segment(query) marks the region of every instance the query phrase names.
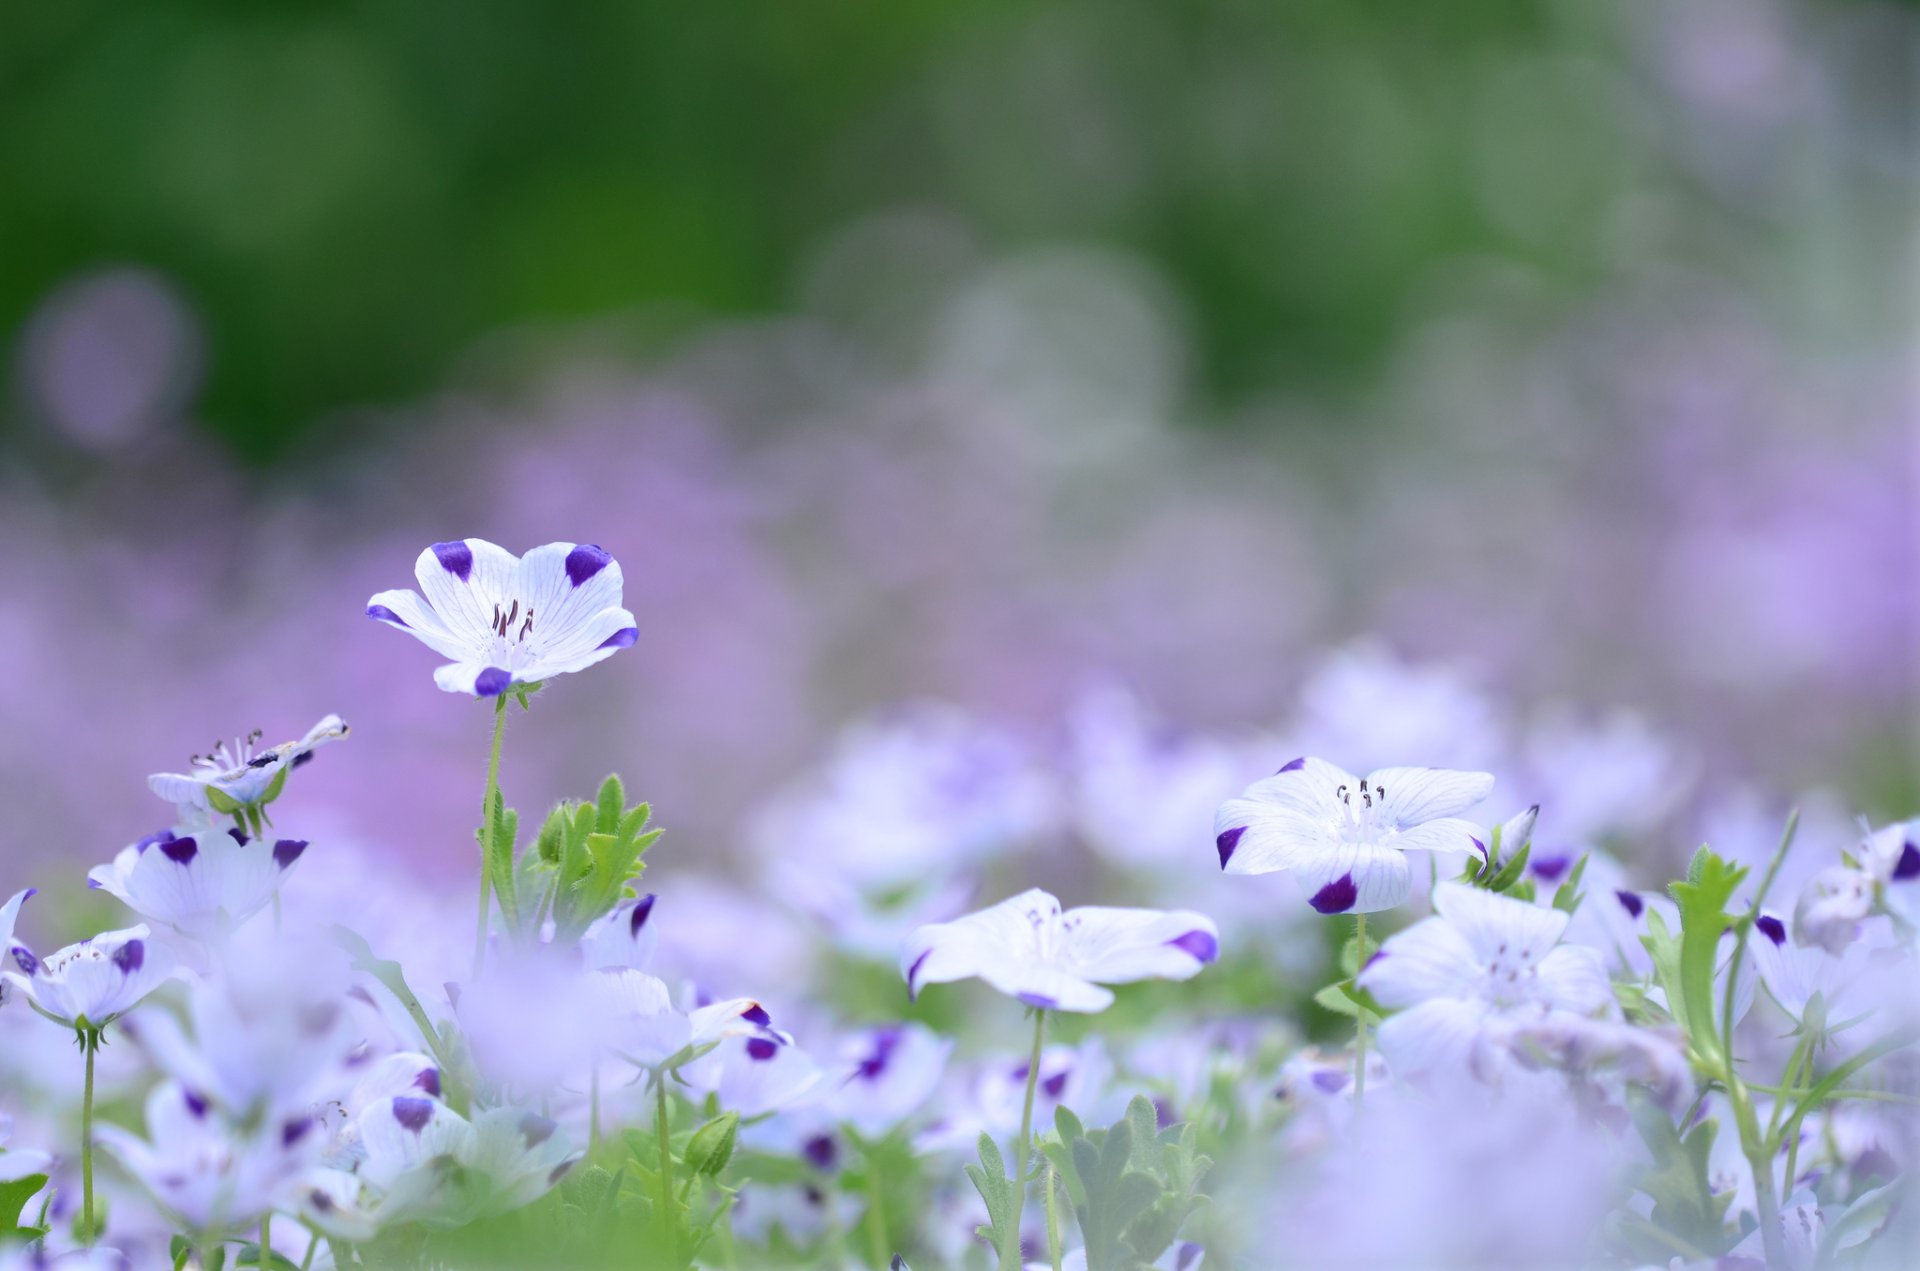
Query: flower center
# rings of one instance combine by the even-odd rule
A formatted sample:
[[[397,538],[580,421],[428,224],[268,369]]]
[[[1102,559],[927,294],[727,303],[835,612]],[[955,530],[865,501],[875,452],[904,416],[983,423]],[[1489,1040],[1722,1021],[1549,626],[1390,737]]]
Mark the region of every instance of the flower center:
[[[522,617],[521,602],[516,597],[509,608],[496,603],[491,624],[494,633],[502,639],[517,645],[525,641],[533,632],[535,615],[532,607],[528,605]]]
[[[1367,779],[1361,779],[1356,789],[1345,784],[1338,786],[1335,795],[1343,810],[1343,814],[1335,827],[1347,841],[1371,843],[1379,837],[1382,831],[1390,827],[1384,805],[1385,789],[1383,785],[1369,786]]]
[[[1538,994],[1538,965],[1531,947],[1515,948],[1503,940],[1486,966],[1486,979],[1482,989],[1488,1000],[1501,1007],[1513,1007],[1535,999]]]
[[[260,742],[264,731],[256,728],[243,739],[236,739],[231,743],[219,740],[206,755],[197,754],[190,756],[190,762],[193,767],[219,773],[234,771],[251,765],[254,759],[254,747]]]

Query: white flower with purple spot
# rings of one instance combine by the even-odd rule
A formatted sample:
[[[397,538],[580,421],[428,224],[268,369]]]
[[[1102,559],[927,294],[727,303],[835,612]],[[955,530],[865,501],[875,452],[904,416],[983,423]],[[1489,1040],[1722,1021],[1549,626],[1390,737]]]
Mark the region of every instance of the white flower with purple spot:
[[[24,944],[10,936],[6,956],[18,970],[1,973],[23,992],[38,1011],[62,1024],[84,1030],[99,1030],[129,1010],[173,975],[176,963],[167,948],[150,940],[150,929],[143,925],[106,932],[39,958]]]
[[[1196,912],[1088,906],[1063,911],[1056,897],[1034,888],[988,908],[953,921],[922,926],[911,935],[900,964],[912,996],[925,985],[978,977],[1002,992],[1038,1009],[1089,1013],[1104,1010],[1115,998],[1102,984],[1123,984],[1149,979],[1185,980],[1195,975],[1218,955],[1218,932],[1212,920]]]
[[[1495,780],[1488,773],[1407,767],[1382,768],[1359,778],[1321,759],[1300,757],[1220,806],[1215,819],[1215,842],[1221,868],[1228,873],[1255,874],[1284,871],[1294,874],[1313,909],[1324,914],[1373,912],[1402,904],[1412,887],[1407,852],[1468,852],[1486,832],[1458,815],[1486,798]]]
[[[435,671],[435,681],[445,691],[489,697],[587,668],[637,641],[635,617],[623,607],[623,576],[619,564],[603,549],[593,544],[550,543],[519,557],[486,540],[472,538],[435,544],[420,554],[415,569],[421,592],[399,589],[380,592],[368,600],[367,616],[410,633],[450,662]]]
[[[1796,943],[1818,946],[1835,955],[1859,937],[1866,919],[1887,913],[1909,928],[1916,924],[1915,904],[1920,885],[1920,818],[1866,832],[1856,850],[1843,865],[1823,869],[1805,885],[1794,912],[1793,933]]]
[[[1568,914],[1456,883],[1440,883],[1434,893],[1434,915],[1389,938],[1358,975],[1358,984],[1394,1013],[1380,1027],[1380,1045],[1399,1077],[1473,1075],[1497,1081],[1506,1060],[1513,1028],[1545,1022],[1562,1013],[1580,1017],[1618,1014],[1602,957],[1593,949],[1559,943],[1568,923]]]
[[[749,1118],[765,1115],[815,1097],[825,1073],[787,1034],[764,1026],[750,1036],[726,1036],[710,1051],[684,1066],[682,1076],[693,1089],[713,1093],[721,1106]]]
[[[88,875],[89,886],[115,896],[143,918],[204,942],[218,942],[271,902],[309,844],[302,839],[251,839],[239,830],[203,829],[189,836],[166,829],[121,850],[110,864],[93,868]]]
[[[309,761],[318,747],[349,736],[350,728],[338,715],[327,715],[300,738],[256,751],[262,733],[257,730],[246,738],[217,744],[207,755],[193,755],[189,773],[155,773],[148,778],[150,790],[176,806],[184,825],[196,828],[210,823],[214,813],[225,815],[271,803],[282,791],[287,773]]]
[[[242,1124],[224,1115],[201,1094],[174,1080],[156,1086],[146,1100],[147,1141],[111,1123],[97,1128],[98,1139],[168,1212],[193,1231],[218,1235],[248,1229],[281,1200],[300,1173],[315,1163],[324,1145],[318,1124],[311,1115],[272,1116]]]
[[[403,1094],[373,1102],[356,1120],[364,1154],[352,1170],[317,1170],[305,1179],[296,1201],[304,1218],[339,1239],[362,1240],[382,1228],[413,1220],[440,1227],[460,1226],[481,1216],[505,1213],[531,1203],[560,1182],[580,1158],[555,1122],[539,1113],[511,1107],[490,1108],[470,1122],[435,1098],[424,1094]]]

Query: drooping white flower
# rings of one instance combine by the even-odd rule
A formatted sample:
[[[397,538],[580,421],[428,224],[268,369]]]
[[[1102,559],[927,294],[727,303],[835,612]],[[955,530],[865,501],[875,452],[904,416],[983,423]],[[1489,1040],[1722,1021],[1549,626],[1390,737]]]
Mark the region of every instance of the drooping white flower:
[[[1604,965],[1597,950],[1559,943],[1569,915],[1457,883],[1441,883],[1434,891],[1434,915],[1389,938],[1359,974],[1358,984],[1394,1012],[1381,1026],[1380,1043],[1398,1077],[1422,1075],[1498,1077],[1516,1026],[1539,1024],[1562,1012],[1578,1017],[1618,1013]]]
[[[487,697],[584,669],[635,643],[638,633],[633,614],[623,607],[623,575],[617,560],[597,545],[560,542],[537,547],[521,558],[486,540],[473,538],[433,544],[415,562],[420,592],[401,589],[383,591],[369,598],[367,616],[408,632],[450,661],[435,671],[435,682],[446,691]]]
[[[144,924],[126,929],[106,932],[68,946],[42,959],[17,939],[10,939],[7,953],[18,970],[3,972],[42,1012],[63,1023],[80,1028],[101,1028],[130,1009],[174,974],[175,960],[166,948],[149,940],[151,932]]]
[[[155,773],[148,778],[149,787],[157,795],[176,806],[183,824],[194,828],[211,823],[212,815],[260,805],[276,796],[286,773],[310,760],[317,747],[349,736],[350,728],[338,715],[327,715],[300,738],[256,751],[261,734],[257,731],[243,739],[219,743],[206,755],[194,755],[189,773]]]
[[[188,836],[167,829],[122,849],[111,863],[88,871],[89,886],[112,894],[142,917],[203,942],[218,942],[267,905],[306,850],[308,842],[298,839],[251,839],[238,829],[207,829]]]
[[[1457,816],[1486,797],[1495,780],[1487,773],[1406,767],[1382,768],[1360,779],[1321,759],[1300,757],[1220,806],[1215,819],[1216,848],[1223,871],[1251,875],[1285,870],[1294,874],[1313,909],[1325,914],[1375,911],[1399,905],[1411,891],[1408,851],[1467,852],[1485,835],[1481,827]]]
[[[1218,956],[1218,932],[1212,920],[1196,912],[1087,906],[1062,912],[1059,900],[1043,890],[1033,889],[955,921],[922,926],[910,937],[900,963],[911,995],[925,985],[975,977],[1035,1008],[1088,1013],[1104,1010],[1115,998],[1102,984],[1122,984],[1148,979],[1188,980]]]

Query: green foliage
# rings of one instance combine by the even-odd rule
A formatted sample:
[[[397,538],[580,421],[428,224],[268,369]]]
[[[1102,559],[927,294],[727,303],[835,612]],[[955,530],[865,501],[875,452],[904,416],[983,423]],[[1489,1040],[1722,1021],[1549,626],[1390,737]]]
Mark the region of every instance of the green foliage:
[[[989,1223],[978,1229],[980,1235],[1005,1257],[1008,1250],[1018,1251],[1020,1238],[1020,1215],[1023,1207],[1020,1189],[1024,1187],[1024,1180],[1012,1180],[1007,1173],[1004,1158],[990,1135],[982,1133],[978,1141],[979,1163],[968,1163],[964,1170],[980,1195],[988,1211]]]
[[[1064,1185],[1080,1229],[1090,1271],[1142,1271],[1169,1247],[1190,1215],[1207,1200],[1199,1190],[1212,1163],[1195,1149],[1193,1127],[1185,1125],[1158,1130],[1154,1105],[1143,1096],[1135,1096],[1122,1119],[1107,1129],[1087,1132],[1078,1118],[1064,1107],[1056,1111],[1055,1134],[1041,1144],[1043,1154]]]
[[[1733,1193],[1714,1194],[1708,1178],[1708,1161],[1718,1126],[1713,1119],[1704,1119],[1681,1135],[1666,1112],[1648,1099],[1634,1096],[1630,1109],[1636,1129],[1653,1159],[1636,1174],[1635,1186],[1654,1201],[1650,1222],[1660,1231],[1707,1256],[1724,1252],[1727,1244],[1724,1217]],[[1642,1261],[1663,1263],[1673,1252],[1672,1244],[1649,1240],[1644,1233],[1633,1232],[1624,1237],[1639,1250]]]
[[[664,831],[648,828],[652,812],[648,803],[626,806],[624,787],[617,776],[608,776],[592,801],[566,801],[552,809],[543,823],[532,849],[514,859],[512,844],[516,821],[495,819],[508,845],[495,861],[495,885],[510,934],[519,944],[535,944],[547,919],[554,922],[554,942],[564,944],[577,939],[592,922],[635,893],[631,885],[644,870],[643,856]]]
[[[47,1184],[48,1176],[44,1174],[33,1174],[10,1182],[0,1182],[0,1250],[15,1241],[27,1242],[38,1238],[46,1233],[45,1203],[38,1219],[33,1224],[21,1221],[26,1203]]]
[[[1723,1073],[1730,1063],[1721,1008],[1715,999],[1715,969],[1720,957],[1720,937],[1735,921],[1725,908],[1748,870],[1730,864],[1703,845],[1691,860],[1686,879],[1669,887],[1680,911],[1680,930],[1676,940],[1656,914],[1649,914],[1649,935],[1643,938],[1667,996],[1669,1009],[1687,1036],[1697,1062],[1710,1073]]]
[[[709,1121],[693,1134],[686,1152],[686,1161],[689,1168],[696,1173],[710,1177],[719,1175],[727,1166],[733,1155],[740,1125],[739,1113],[729,1112],[722,1116]]]

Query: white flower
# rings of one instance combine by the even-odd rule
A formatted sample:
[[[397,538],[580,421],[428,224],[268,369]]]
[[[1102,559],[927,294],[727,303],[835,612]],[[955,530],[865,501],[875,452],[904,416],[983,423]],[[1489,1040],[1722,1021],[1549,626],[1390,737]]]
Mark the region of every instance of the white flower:
[[[1859,936],[1861,924],[1874,913],[1874,879],[1866,872],[1844,866],[1834,866],[1822,871],[1809,881],[1797,902],[1793,918],[1793,936],[1797,944],[1817,947],[1831,954],[1839,954]]]
[[[1558,944],[1569,915],[1457,883],[1440,883],[1433,896],[1436,914],[1389,938],[1358,976],[1358,984],[1395,1012],[1381,1026],[1379,1044],[1402,1079],[1422,1074],[1495,1076],[1514,1027],[1541,1023],[1562,1012],[1581,1017],[1617,1011],[1602,958],[1593,948]]]
[[[343,1239],[364,1240],[380,1228],[411,1220],[442,1227],[458,1226],[482,1216],[502,1214],[529,1204],[557,1184],[579,1159],[555,1121],[537,1113],[512,1107],[489,1109],[470,1122],[431,1096],[407,1093],[373,1102],[355,1119],[364,1154],[352,1171],[329,1169],[313,1171],[303,1180],[297,1201],[303,1217],[327,1233]]]
[[[252,1227],[302,1171],[314,1163],[324,1145],[317,1121],[305,1114],[240,1124],[225,1116],[198,1093],[173,1080],[155,1087],[146,1100],[147,1141],[111,1123],[102,1125],[95,1131],[100,1141],[136,1177],[160,1205],[190,1229],[203,1232],[234,1232]]]
[[[9,956],[13,944],[13,933],[19,911],[26,900],[37,894],[37,889],[29,888],[15,894],[0,909],[0,959]],[[4,1007],[10,999],[11,985],[4,977],[0,977],[0,1007]]]
[[[195,827],[210,823],[212,813],[259,805],[275,798],[286,773],[304,764],[319,746],[347,737],[351,730],[338,715],[327,715],[303,737],[255,752],[261,734],[257,731],[240,741],[218,743],[208,755],[194,755],[189,774],[158,773],[148,777],[151,791],[179,808],[183,823]]]
[[[1322,913],[1370,912],[1400,905],[1411,889],[1407,851],[1469,852],[1485,832],[1457,815],[1487,797],[1494,778],[1486,773],[1407,767],[1382,768],[1360,779],[1323,760],[1301,757],[1220,806],[1215,819],[1216,846],[1222,870],[1233,873],[1293,872],[1314,909]]]
[[[623,577],[619,564],[600,546],[559,542],[535,548],[521,558],[486,540],[476,538],[433,544],[415,562],[421,591],[389,590],[372,596],[366,615],[410,633],[451,662],[435,670],[435,682],[445,691],[495,697],[516,685],[529,685],[591,666],[637,641],[634,615],[622,607]]]
[[[777,1111],[813,1097],[824,1075],[819,1066],[784,1033],[765,1027],[752,1036],[727,1036],[713,1050],[684,1066],[681,1073],[692,1089],[714,1093],[722,1107],[750,1118]]]
[[[1880,996],[1899,993],[1899,980],[1910,973],[1910,959],[1898,948],[1871,951],[1865,941],[1850,941],[1836,954],[1817,946],[1803,946],[1790,941],[1786,925],[1777,915],[1762,913],[1756,920],[1749,945],[1762,982],[1776,1006],[1796,1021],[1802,1020],[1816,996],[1823,1005],[1823,1023],[1830,1027],[1876,1005]]]
[[[975,977],[1035,1008],[1091,1013],[1106,1009],[1114,994],[1099,985],[1154,979],[1188,980],[1218,956],[1218,935],[1213,921],[1195,912],[1084,906],[1063,912],[1056,897],[1034,888],[981,911],[953,921],[920,927],[909,940],[901,964],[911,995],[925,985]]]
[[[107,932],[68,946],[40,960],[20,941],[11,939],[7,951],[18,971],[3,973],[43,1012],[68,1026],[100,1029],[135,1005],[174,974],[174,958],[164,946],[150,942],[150,929],[141,925],[126,929]]]
[[[111,864],[93,868],[88,875],[89,886],[112,894],[142,917],[204,942],[220,941],[270,901],[309,845],[304,840],[285,838],[272,841],[249,838],[239,830],[206,829],[184,837],[168,829],[120,850]]]

